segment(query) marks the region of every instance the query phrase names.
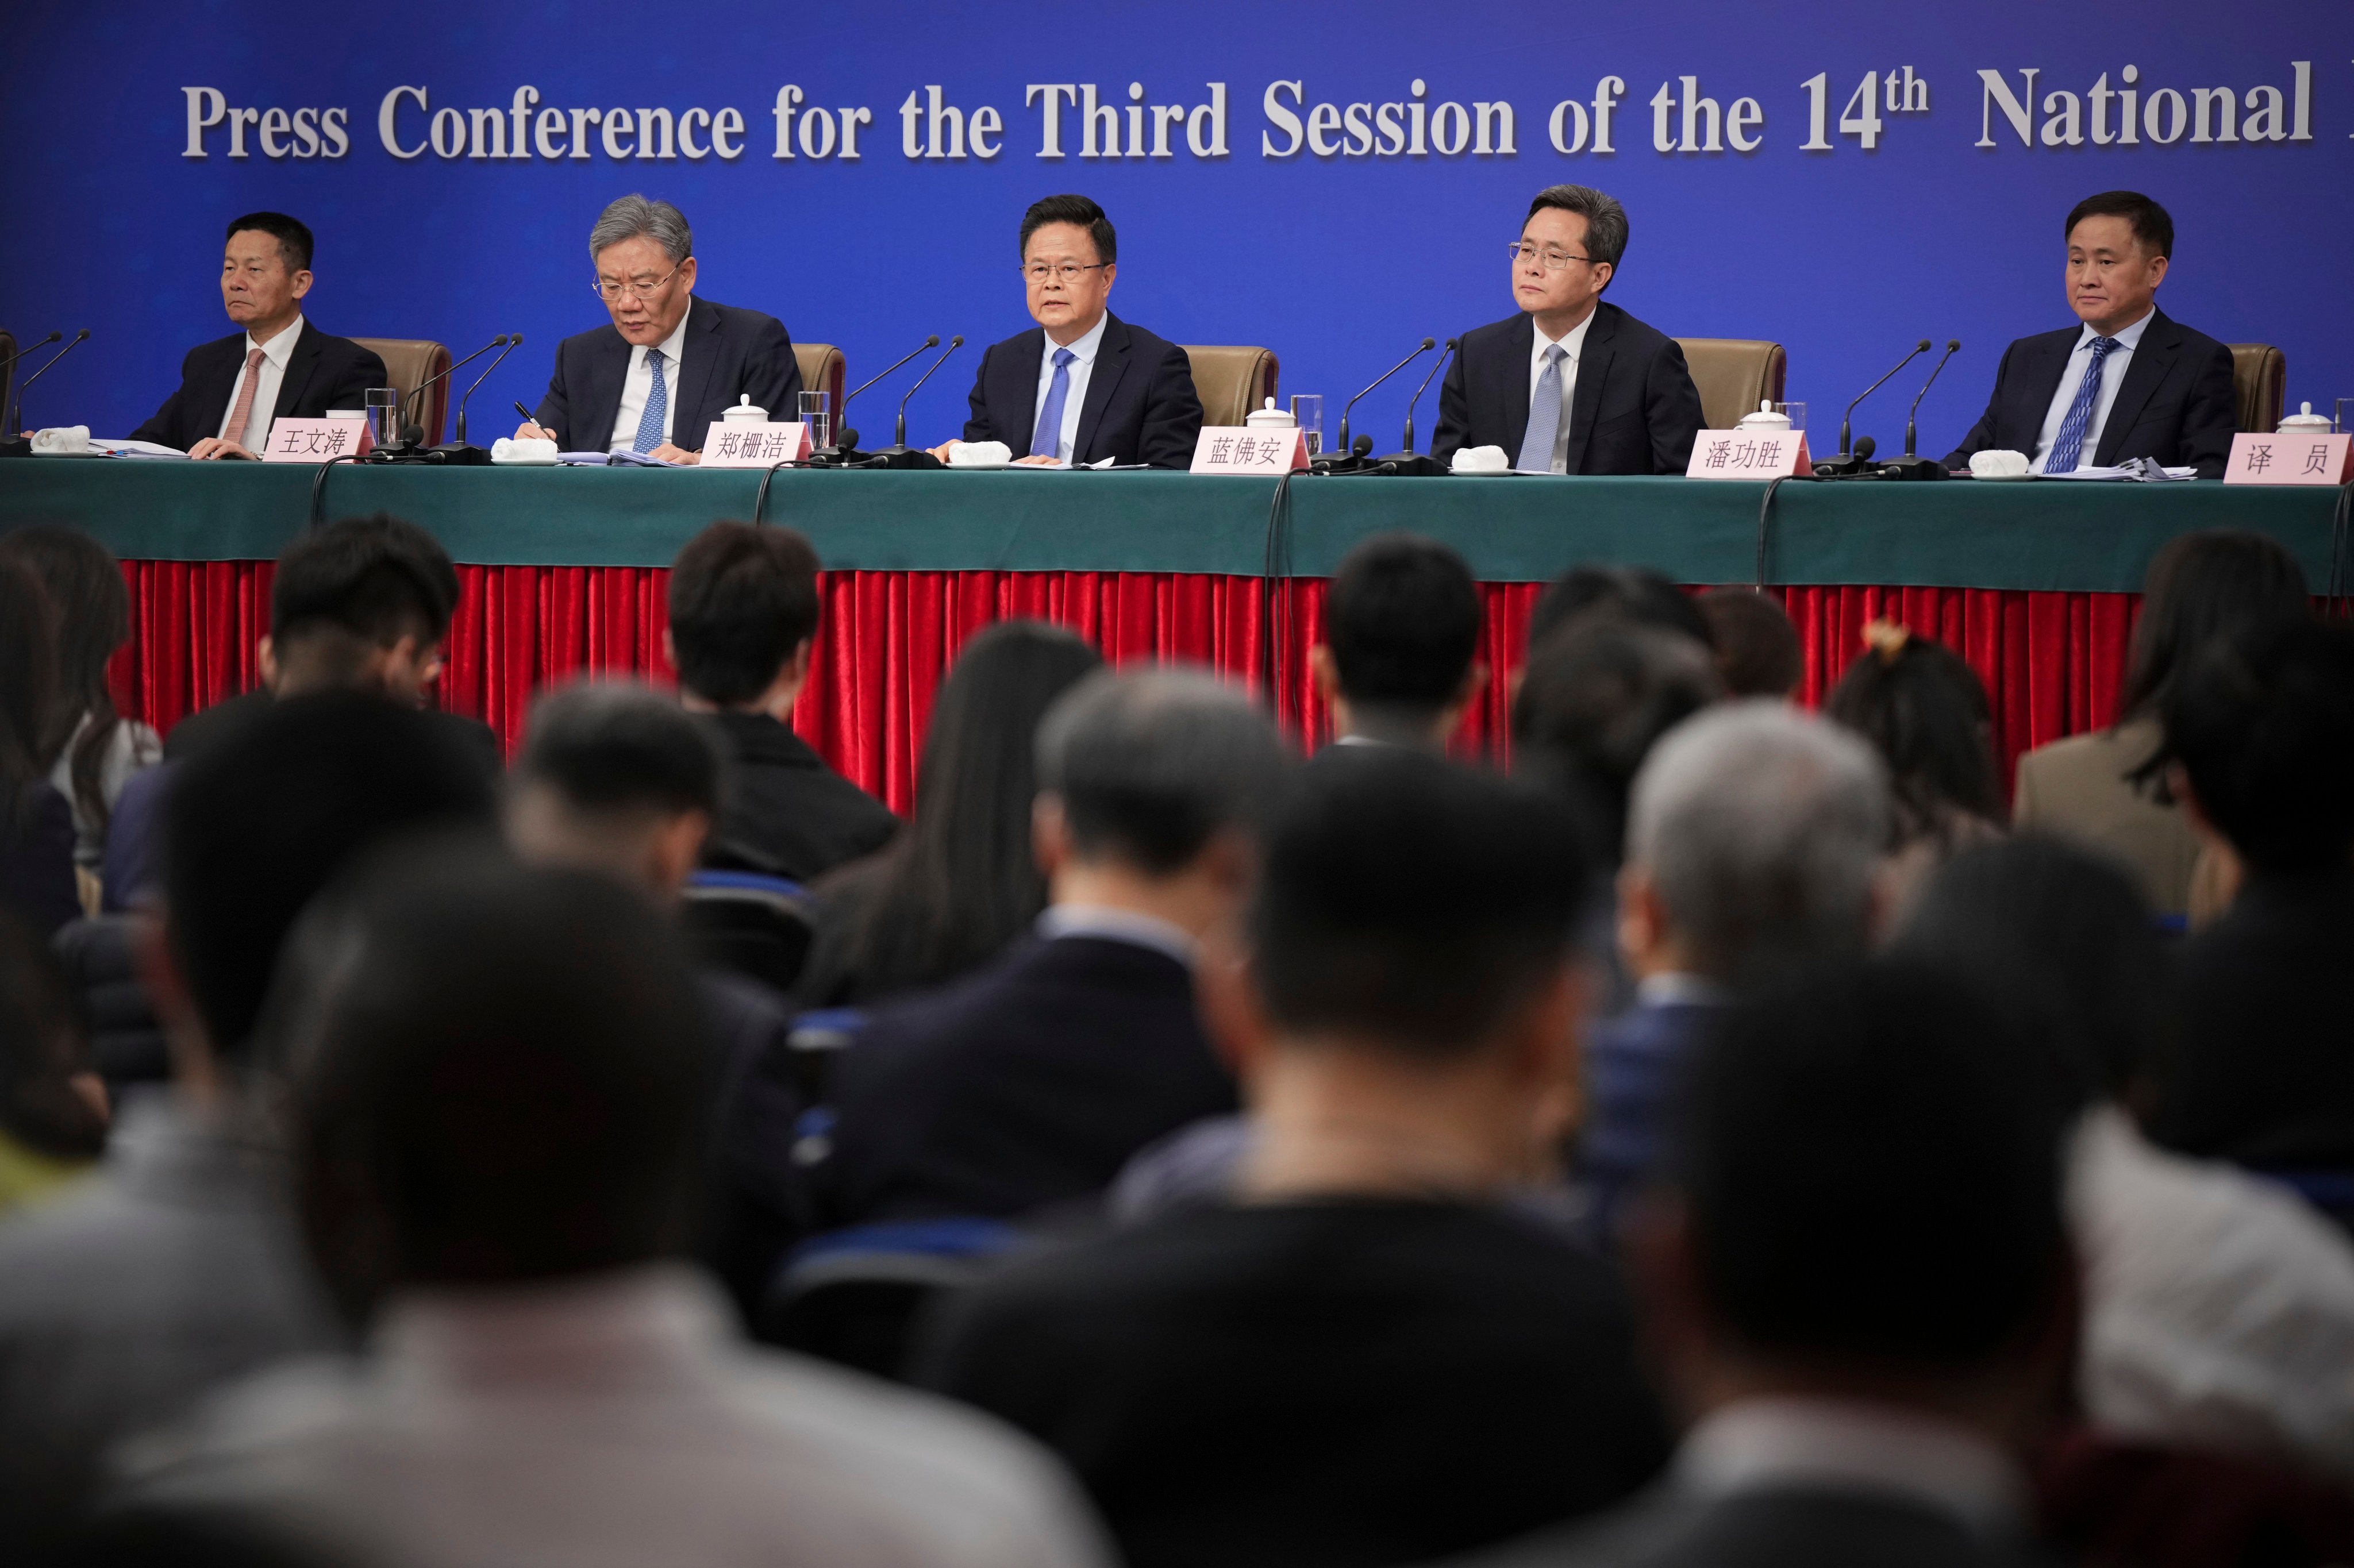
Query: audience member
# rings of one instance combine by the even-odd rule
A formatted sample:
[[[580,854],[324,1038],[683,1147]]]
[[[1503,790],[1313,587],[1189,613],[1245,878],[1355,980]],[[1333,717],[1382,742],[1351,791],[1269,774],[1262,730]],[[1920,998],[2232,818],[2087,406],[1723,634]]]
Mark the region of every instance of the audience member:
[[[1255,1133],[1235,1196],[1013,1266],[956,1303],[927,1360],[931,1381],[1044,1438],[1079,1471],[1134,1568],[1375,1565],[1461,1551],[1610,1504],[1649,1479],[1666,1452],[1660,1415],[1634,1365],[1634,1324],[1612,1268],[1502,1200],[1550,1176],[1574,1092],[1585,977],[1573,939],[1588,867],[1572,813],[1552,795],[1401,748],[1368,748],[1308,769],[1300,798],[1275,829],[1249,926],[1249,960],[1206,967],[1208,1002],[1247,1086]]]
[[[1487,679],[1486,666],[1477,659],[1484,614],[1479,593],[1466,564],[1452,547],[1418,535],[1394,532],[1368,538],[1349,552],[1334,574],[1325,601],[1325,638],[1310,652],[1317,689],[1331,709],[1334,734],[1340,744],[1393,744],[1443,750]]]
[[[687,543],[674,560],[669,584],[665,650],[678,673],[684,705],[710,716],[729,761],[730,792],[706,858],[715,863],[806,883],[881,847],[895,832],[897,820],[882,804],[830,768],[790,727],[791,711],[810,672],[819,619],[818,557],[805,537],[790,529],[716,522]]]
[[[737,1344],[716,1293],[679,1260],[690,1230],[715,1056],[696,1044],[695,987],[679,944],[642,895],[580,872],[523,870],[464,847],[408,857],[327,904],[298,935],[272,1012],[272,1041],[295,1073],[296,1178],[310,1253],[343,1306],[372,1329],[364,1359],[293,1364],[223,1392],[181,1433],[133,1453],[131,1499],[146,1510],[250,1511],[344,1558],[434,1568],[490,1563],[730,1565],[756,1561],[1072,1568],[1101,1560],[1075,1494],[1047,1457],[991,1424],[924,1397]]]
[[[1648,567],[1586,564],[1572,567],[1548,586],[1531,610],[1526,643],[1531,654],[1563,627],[1592,611],[1613,609],[1628,620],[1688,635],[1713,654],[1713,627],[1695,601],[1661,573]]]
[[[1697,597],[1697,605],[1710,625],[1719,672],[1731,696],[1794,699],[1804,672],[1803,648],[1797,630],[1781,602],[1766,592],[1745,588],[1729,587],[1710,589]]]
[[[0,558],[0,913],[24,920],[44,939],[81,912],[74,874],[74,835],[70,806],[48,779],[41,749],[58,702],[56,676],[54,613],[37,577],[22,563]]]
[[[965,643],[934,699],[918,771],[916,804],[906,828],[882,852],[822,882],[817,937],[797,992],[804,1005],[816,1008],[864,1007],[893,994],[946,984],[992,959],[1030,928],[1046,904],[1046,881],[1034,854],[1032,822],[1036,786],[1036,730],[1045,711],[1064,692],[1103,664],[1094,647],[1063,629],[1031,620],[994,624]]]
[[[1700,1037],[1718,1022],[1728,1001],[1813,965],[1860,959],[1872,943],[1890,807],[1884,769],[1869,748],[1845,730],[1777,703],[1752,700],[1702,713],[1666,736],[1635,779],[1626,864],[1619,878],[1619,953],[1637,988],[1634,1006],[1596,1026],[1588,1080],[1593,1104],[1578,1161],[1589,1192],[1592,1234],[1615,1247],[1624,1201],[1653,1170],[1664,1135],[1670,1090]]]
[[[1795,1563],[2029,1564],[2043,1560],[2031,1545],[2022,1452],[2041,1435],[2066,1379],[2073,1329],[2073,1268],[2061,1208],[2058,1114],[2040,1095],[2020,1092],[2020,1044],[2003,1019],[1960,983],[1920,965],[1886,961],[1836,972],[1748,1009],[1699,1056],[1681,1107],[1672,1188],[1636,1238],[1647,1323],[1695,1421],[1682,1440],[1669,1486],[1620,1516],[1579,1531],[1554,1531],[1477,1561],[1485,1568],[1777,1568]]]
[[[40,945],[22,923],[0,914],[0,1221],[59,1192],[93,1168],[105,1145],[109,1107],[103,1086],[90,1067],[87,1041],[69,990]]]
[[[1267,719],[1244,697],[1199,674],[1158,672],[1122,676],[1103,672],[1077,684],[1051,707],[1037,736],[1036,846],[1051,898],[1032,939],[952,988],[880,1011],[837,1069],[833,1156],[821,1172],[828,1213],[838,1223],[949,1215],[1014,1216],[1100,1192],[1136,1150],[1178,1127],[1235,1107],[1235,1085],[1206,1043],[1195,1008],[1200,945],[1235,919],[1257,870],[1262,827],[1288,788],[1290,756]]]
[[[0,1228],[0,1516],[73,1506],[100,1449],[120,1434],[164,1417],[212,1383],[292,1351],[331,1342],[331,1327],[302,1266],[281,1191],[281,1152],[252,1037],[282,937],[311,896],[358,852],[417,824],[489,821],[489,791],[478,767],[429,716],[355,694],[327,694],[276,704],[186,762],[167,800],[164,927],[145,956],[150,991],[172,1043],[173,1090],[126,1107],[99,1181]]]

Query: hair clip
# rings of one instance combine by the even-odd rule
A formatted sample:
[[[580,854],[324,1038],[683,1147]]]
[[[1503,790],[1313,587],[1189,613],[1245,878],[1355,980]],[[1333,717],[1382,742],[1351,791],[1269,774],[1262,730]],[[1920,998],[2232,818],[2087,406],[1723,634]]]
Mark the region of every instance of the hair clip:
[[[1862,629],[1862,641],[1868,650],[1877,654],[1884,665],[1893,665],[1903,652],[1912,637],[1910,630],[1901,623],[1886,619],[1875,619],[1866,623]]]

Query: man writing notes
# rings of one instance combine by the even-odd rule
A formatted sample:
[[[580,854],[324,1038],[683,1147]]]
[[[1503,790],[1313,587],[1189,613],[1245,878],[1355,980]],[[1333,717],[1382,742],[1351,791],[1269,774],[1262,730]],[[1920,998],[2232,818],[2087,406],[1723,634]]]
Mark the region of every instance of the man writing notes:
[[[2157,202],[2137,192],[2115,191],[2087,197],[2069,213],[2065,229],[2067,298],[2082,325],[2015,340],[2005,352],[1986,413],[1946,461],[1947,468],[1964,468],[1978,450],[2011,450],[2029,455],[2033,473],[2059,473],[2147,456],[2167,466],[2194,466],[2202,480],[2221,477],[2238,422],[2232,357],[2228,346],[2171,320],[2155,306],[2155,292],[2168,273],[2174,232],[2171,217]]]
[[[1019,238],[1029,312],[1040,326],[992,345],[984,355],[970,400],[971,414],[961,439],[968,442],[1000,441],[1022,462],[1187,467],[1204,418],[1184,350],[1108,313],[1108,299],[1116,277],[1117,232],[1098,205],[1087,197],[1066,194],[1034,202],[1023,215]],[[957,441],[932,449],[945,461]]]
[[[1600,297],[1613,279],[1628,238],[1628,217],[1618,201],[1591,187],[1561,184],[1536,196],[1519,239],[1511,245],[1512,291],[1521,313],[1465,334],[1443,385],[1433,455],[1444,463],[1461,448],[1490,445],[1501,448],[1520,471],[1564,474],[1681,474],[1705,417],[1679,344]]]
[[[794,419],[803,380],[783,323],[771,316],[694,297],[696,268],[689,226],[676,207],[632,194],[610,203],[592,228],[589,241],[596,274],[592,287],[611,315],[611,326],[573,335],[559,344],[548,392],[516,437],[553,439],[563,450],[634,452],[669,462],[695,464],[709,426],[744,396],[775,419]]]
[[[321,418],[331,409],[361,409],[366,390],[388,384],[386,367],[378,355],[348,339],[324,334],[306,323],[300,305],[313,285],[313,235],[304,223],[283,214],[263,211],[239,217],[228,227],[220,285],[227,314],[243,332],[196,347],[184,359],[182,384],[151,418],[133,432],[133,439],[182,450],[196,459],[254,458],[265,449],[270,426],[279,418]]]

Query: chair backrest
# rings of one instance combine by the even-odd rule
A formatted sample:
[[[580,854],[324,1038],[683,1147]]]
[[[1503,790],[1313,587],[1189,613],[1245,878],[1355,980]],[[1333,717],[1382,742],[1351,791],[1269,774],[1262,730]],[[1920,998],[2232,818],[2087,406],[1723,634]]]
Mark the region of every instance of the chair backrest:
[[[1703,408],[1706,429],[1733,429],[1744,414],[1756,412],[1761,400],[1783,401],[1786,395],[1787,356],[1782,344],[1770,341],[1703,338],[1678,338]]]
[[[814,1237],[798,1247],[784,1260],[758,1310],[755,1331],[759,1340],[885,1377],[904,1376],[916,1323],[938,1298],[963,1288],[993,1269],[1023,1243],[1022,1234],[997,1219],[954,1217],[859,1226]]]
[[[830,392],[831,397],[829,407],[838,424],[846,385],[846,360],[841,348],[828,344],[800,343],[793,345],[804,390]],[[798,409],[769,410],[771,420],[789,421],[798,417]]]
[[[2244,432],[2271,432],[2275,430],[2284,413],[2285,387],[2285,361],[2282,350],[2267,344],[2231,344],[2238,412],[2238,429]]]
[[[1270,349],[1247,345],[1184,345],[1205,426],[1242,426],[1250,411],[1263,408],[1266,399],[1278,396],[1278,360]]]
[[[390,385],[406,399],[420,384],[450,368],[453,359],[445,344],[430,340],[358,338],[352,341],[377,354],[385,362]],[[431,387],[411,412],[411,418],[422,428],[424,443],[436,446],[443,442],[445,421],[451,403],[450,377],[444,377]]]
[[[706,962],[746,975],[781,992],[790,992],[805,963],[814,935],[813,913],[804,888],[790,880],[748,873],[707,870],[696,873],[684,891],[681,917],[691,945]]]

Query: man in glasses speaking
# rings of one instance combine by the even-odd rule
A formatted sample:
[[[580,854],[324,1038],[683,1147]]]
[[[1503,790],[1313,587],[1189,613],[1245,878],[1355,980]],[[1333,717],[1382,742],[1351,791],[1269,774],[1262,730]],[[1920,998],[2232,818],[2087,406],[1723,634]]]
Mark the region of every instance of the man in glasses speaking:
[[[592,283],[612,323],[559,343],[548,391],[517,437],[551,437],[562,450],[632,451],[673,462],[695,463],[708,427],[744,395],[776,419],[794,418],[802,382],[793,347],[783,325],[772,316],[695,297],[696,269],[689,225],[675,207],[632,194],[610,203],[592,228],[589,242],[596,272]]]
[[[1570,474],[1682,474],[1704,417],[1699,397],[1678,344],[1602,298],[1628,243],[1628,221],[1618,201],[1592,187],[1560,184],[1537,194],[1511,255],[1511,279],[1521,314],[1466,333],[1443,384],[1432,455],[1447,462],[1458,448],[1500,446],[1521,471]]]

